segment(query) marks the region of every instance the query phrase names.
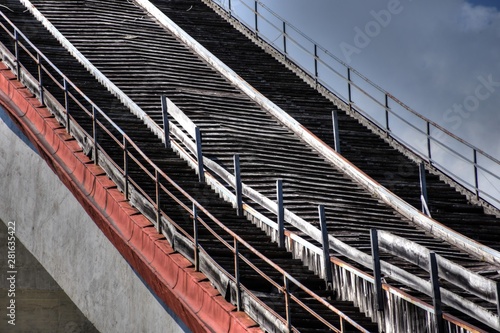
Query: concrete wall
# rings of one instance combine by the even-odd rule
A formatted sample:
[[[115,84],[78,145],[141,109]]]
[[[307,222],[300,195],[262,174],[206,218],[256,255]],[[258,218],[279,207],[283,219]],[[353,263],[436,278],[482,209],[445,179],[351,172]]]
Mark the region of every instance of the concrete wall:
[[[18,239],[16,243],[16,282],[15,294],[16,308],[16,326],[9,325],[10,318],[6,318],[6,313],[2,313],[2,320],[0,320],[0,332],[25,333],[98,333],[97,329],[87,319],[36,259]],[[6,309],[10,303],[9,291],[10,283],[7,279],[10,275],[7,260],[0,260],[0,309]],[[7,253],[8,235],[7,222],[0,221],[0,240],[2,256]]]
[[[64,185],[34,150],[23,141],[22,134],[14,133],[15,128],[9,121],[4,110],[0,109],[0,221],[16,221],[16,236],[44,267],[82,312],[95,326],[100,332],[188,332],[186,326],[152,294],[119,253],[102,233]],[[7,251],[3,245],[0,250],[1,261],[7,260]],[[7,310],[2,307],[0,315],[3,323],[6,319]],[[18,275],[24,269],[21,265],[18,269]],[[30,319],[17,317],[20,321]]]

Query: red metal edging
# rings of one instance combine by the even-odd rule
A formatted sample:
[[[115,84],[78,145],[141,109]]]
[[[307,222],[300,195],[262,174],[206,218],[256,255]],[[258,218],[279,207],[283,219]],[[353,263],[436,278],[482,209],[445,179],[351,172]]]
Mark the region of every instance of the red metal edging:
[[[0,62],[0,103],[23,132],[35,146],[43,158],[73,194],[96,224],[135,270],[163,302],[194,332],[263,332],[256,323],[243,312],[237,312],[235,306],[227,302],[208,281],[206,276],[196,271],[190,261],[172,249],[169,243],[162,235],[158,235],[152,223],[123,199],[123,195],[100,167],[95,165],[82,151],[77,143],[27,88],[17,81],[15,76],[4,64]]]

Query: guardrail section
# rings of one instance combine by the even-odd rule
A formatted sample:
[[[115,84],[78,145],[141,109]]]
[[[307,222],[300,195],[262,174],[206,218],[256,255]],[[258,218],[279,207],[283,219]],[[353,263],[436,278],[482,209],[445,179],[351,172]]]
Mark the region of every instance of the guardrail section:
[[[94,162],[102,166],[123,192],[125,197],[141,210],[168,239],[173,246],[193,262],[195,266],[206,274],[224,296],[229,291],[229,296],[239,309],[247,311],[266,329],[276,328],[280,330],[293,329],[292,315],[281,317],[266,306],[239,282],[239,265],[244,263],[253,268],[252,263],[241,254],[242,249],[253,254],[273,268],[282,278],[278,282],[256,269],[273,287],[280,291],[287,306],[293,302],[302,306],[301,302],[290,290],[291,284],[300,289],[319,304],[336,313],[341,319],[339,326],[326,322],[320,317],[315,317],[332,331],[338,331],[345,321],[362,332],[366,331],[320,297],[303,286],[292,276],[278,267],[227,228],[155,165],[118,126],[87,97],[32,44],[2,13],[1,26],[14,42],[14,56],[4,47],[3,59],[26,85],[45,103],[78,141],[88,155],[92,154]],[[303,261],[312,269],[326,278],[332,270],[330,284],[341,299],[352,301],[378,321],[379,328],[387,332],[397,332],[400,327],[394,324],[397,317],[404,318],[405,326],[422,328],[434,326],[435,312],[433,307],[386,284],[381,287],[386,292],[385,303],[393,312],[379,312],[375,306],[376,288],[375,278],[329,255],[330,248],[372,270],[374,261],[372,257],[342,242],[331,235],[325,238],[321,231],[288,210],[244,184],[238,184],[238,178],[210,159],[202,156],[202,134],[197,127],[176,105],[163,96],[161,102],[164,114],[163,129],[146,119],[145,113],[134,104],[129,106],[165,143],[180,155],[200,175],[200,181],[205,181],[223,198],[248,217],[251,221],[271,235],[274,240],[285,239],[282,245]],[[198,242],[198,235],[201,228],[212,235],[234,258],[234,266],[230,273],[213,261]],[[324,246],[320,248],[263,215],[257,209],[264,208],[308,235]],[[443,314],[442,318],[451,329],[467,332],[483,332],[477,328],[447,314]],[[169,205],[179,207],[184,217],[192,222],[192,228],[184,229],[162,208]],[[413,281],[417,278],[382,263],[382,272],[395,280],[403,282]],[[134,179],[139,173],[149,179],[148,190],[138,185]],[[76,114],[91,120],[91,125],[82,127],[75,119]],[[126,96],[117,88],[113,91],[121,100],[126,102]],[[121,157],[112,159],[109,152],[117,152]],[[265,314],[258,312],[258,309],[265,309]],[[241,198],[237,196],[241,186]],[[304,308],[309,312],[314,314],[313,310]],[[105,83],[108,78],[100,77]]]
[[[102,167],[123,193],[125,199],[129,200],[147,217],[154,223],[159,233],[163,233],[175,249],[194,262],[195,268],[204,272],[218,288],[220,292],[235,303],[238,310],[246,310],[265,329],[271,331],[296,331],[290,311],[292,304],[311,314],[328,329],[340,333],[343,326],[347,324],[360,332],[369,332],[317,294],[313,292],[225,226],[150,160],[124,131],[118,126],[20,32],[4,14],[0,12],[0,25],[13,42],[14,56],[2,45],[2,58],[37,97],[49,107],[56,117],[77,140],[87,154],[91,155],[94,162]],[[286,312],[284,317],[273,310],[240,283],[240,268],[244,264],[266,280],[284,302]],[[202,230],[205,235],[209,233],[220,244],[220,248],[225,249],[234,256],[234,265],[230,272],[214,261],[198,241],[198,237]],[[304,303],[302,298],[296,296],[300,291],[305,297],[337,315],[340,323],[332,323],[326,320],[313,309]],[[173,207],[177,207],[183,217],[192,221],[192,228],[184,228],[166,213]],[[278,279],[265,273],[253,264],[247,257],[248,253],[267,265],[282,278]],[[176,117],[181,120],[189,131],[196,139],[197,127],[179,113]],[[187,160],[193,159],[176,140],[168,142]],[[169,124],[170,130],[174,134],[179,132],[175,124]],[[139,178],[148,180],[141,186],[135,181]],[[77,119],[86,119],[85,124],[80,125]],[[257,219],[262,217],[258,214],[254,214]],[[191,140],[185,140],[188,145]]]
[[[434,308],[384,283],[384,294],[376,290],[377,283],[376,279],[327,254],[329,266],[324,265],[317,259],[324,260],[326,254],[315,246],[304,240],[278,227],[278,223],[273,222],[259,214],[255,216],[255,211],[249,209],[251,205],[256,203],[275,215],[278,221],[279,211],[283,209],[285,221],[312,236],[316,241],[325,244],[321,231],[312,226],[298,216],[244,184],[241,184],[246,202],[243,203],[246,214],[254,219],[258,219],[265,228],[277,241],[281,234],[289,234],[287,248],[292,251],[299,245],[300,252],[294,252],[296,257],[309,257],[307,253],[316,253],[315,258],[308,259],[308,263],[316,264],[313,268],[324,276],[341,298],[352,301],[364,311],[377,320],[381,328],[387,332],[396,332],[400,330],[421,331],[434,326],[438,320]],[[176,125],[171,124],[171,133],[188,147],[191,156],[198,156],[194,135],[196,126],[175,104],[168,102],[169,107],[167,111],[185,131],[180,130]],[[498,316],[453,293],[443,290],[443,301],[449,305],[459,309],[465,313],[494,327],[498,326]],[[408,285],[418,291],[428,295],[432,295],[430,282],[422,279],[386,262],[381,262],[381,272],[387,277]],[[369,269],[373,269],[374,258],[346,244],[329,234],[326,243],[331,248],[343,255],[358,262]],[[192,167],[197,169],[201,162],[223,181],[230,192],[224,195],[236,208],[237,200],[235,193],[236,188],[235,177],[209,158],[204,158]],[[452,316],[439,312],[438,315],[448,327],[466,330],[467,324]],[[405,326],[398,326],[396,318],[402,316],[406,317]],[[212,177],[207,171],[207,182],[212,183],[213,188],[220,188],[211,181]],[[332,281],[328,281],[327,271],[333,269]],[[382,305],[379,309],[376,300],[380,295]],[[393,309],[394,313],[380,312],[385,309]],[[447,261],[457,269],[464,269],[453,263]],[[399,301],[407,303],[404,307],[398,306]],[[402,239],[407,243],[418,244]],[[385,238],[379,243],[384,245]],[[402,308],[407,309],[401,314]],[[382,235],[388,234],[381,231]]]
[[[229,17],[235,18],[256,36],[271,46],[287,60],[291,61],[312,78],[316,85],[325,88],[344,103],[347,109],[357,112],[377,126],[382,131],[408,148],[414,153],[446,174],[479,197],[500,209],[500,160],[467,142],[414,110],[327,50],[284,19],[259,0],[202,0],[206,3],[213,3],[227,13]]]

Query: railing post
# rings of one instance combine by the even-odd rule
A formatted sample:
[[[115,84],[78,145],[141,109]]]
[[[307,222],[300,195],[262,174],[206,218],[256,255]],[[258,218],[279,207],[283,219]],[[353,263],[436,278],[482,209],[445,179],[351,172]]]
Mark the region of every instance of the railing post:
[[[194,258],[195,270],[199,272],[199,248],[198,221],[198,217],[197,206],[193,203],[192,207],[193,215],[193,224],[194,244]]]
[[[37,63],[38,75],[39,87],[39,91],[40,101],[43,106],[45,104],[44,100],[43,81],[43,72],[40,54],[37,51]]]
[[[19,56],[19,40],[18,31],[15,27],[14,29],[14,49],[16,64],[16,73],[18,81],[21,81],[21,75],[20,77],[21,69],[21,68]]]
[[[351,68],[349,67],[347,67],[347,71],[348,89],[348,95],[349,109],[352,110],[352,99],[351,82]]]
[[[64,105],[66,113],[66,129],[69,134],[70,132],[70,117],[69,104],[68,85],[66,78],[63,79],[64,97]]]
[[[257,37],[259,32],[258,27],[258,1],[256,0],[254,2],[254,6],[255,22],[255,33]]]
[[[284,222],[284,209],[283,194],[283,190],[282,179],[278,179],[276,183],[277,201],[277,206],[278,210],[277,213],[278,235],[278,245],[281,249],[285,247]]]
[[[423,162],[419,164],[419,176],[420,180],[421,194],[422,212],[428,216],[431,217],[431,215],[428,206],[428,199],[426,181],[426,176],[424,163]]]
[[[496,289],[497,309],[497,314],[499,317],[499,325],[500,323],[500,282],[496,282]]]
[[[375,286],[376,306],[377,311],[383,311],[384,307],[382,287],[382,279],[381,272],[380,259],[378,239],[378,233],[376,229],[371,229],[370,231],[371,247],[373,263],[373,270]]]
[[[388,95],[389,94],[385,93],[385,113],[386,131],[389,132],[390,132],[389,117],[389,100]]]
[[[237,215],[239,216],[243,216],[243,212],[242,191],[242,186],[240,168],[240,162],[239,155],[235,154],[233,158],[234,162],[234,166],[235,186],[236,201]]]
[[[93,150],[93,154],[94,164],[98,165],[98,152],[97,133],[97,123],[95,106],[93,104],[92,106],[92,131],[94,147]]]
[[[314,65],[315,79],[316,85],[318,82],[318,78],[319,74],[318,69],[318,57],[317,48],[317,44],[314,44]]]
[[[235,270],[236,290],[236,298],[237,311],[242,311],[241,296],[240,274],[239,263],[239,244],[236,238],[234,238],[234,260]]]
[[[165,147],[167,149],[171,148],[170,138],[169,125],[168,111],[167,104],[167,100],[165,95],[161,95],[161,103],[163,122],[164,135]]]
[[[291,314],[290,296],[289,293],[289,282],[285,274],[284,276],[284,292],[285,304],[286,316],[287,326],[288,332],[292,332],[292,328],[291,319],[292,321]]]
[[[496,282],[496,290],[497,306],[497,314],[499,317],[499,325],[500,323],[500,282]]]
[[[129,193],[128,185],[129,187],[128,180],[128,154],[127,141],[125,137],[123,139],[123,148],[124,168],[124,194],[125,200],[128,200],[128,191]]]
[[[285,60],[287,57],[287,53],[286,32],[286,23],[287,22],[283,21],[283,53],[285,57]]]
[[[231,0],[228,0],[228,9],[230,17],[232,17],[232,5]]]
[[[441,300],[441,296],[439,282],[437,261],[436,254],[432,251],[429,255],[429,270],[431,278],[432,293],[435,316],[435,331],[438,333],[444,333],[444,325],[442,309]]]
[[[474,171],[475,189],[476,198],[479,199],[480,194],[479,187],[478,179],[477,154],[477,150],[475,149],[473,149],[473,150]]]
[[[332,113],[333,137],[334,135],[334,148],[336,152],[340,154],[341,153],[340,142],[340,138],[338,122],[338,115],[337,110],[333,110]]]
[[[199,127],[196,127],[195,131],[197,152],[198,169],[199,177],[199,182],[203,183],[204,181],[205,183],[204,168],[203,160],[202,145],[202,136]]]
[[[155,177],[156,197],[156,213],[157,231],[160,235],[162,233],[161,218],[161,213],[160,200],[161,195],[160,188],[159,174],[158,169],[155,168]]]
[[[433,164],[432,163],[432,159],[431,142],[430,124],[427,120],[426,125],[427,144],[428,155],[429,163]]]
[[[329,247],[329,240],[327,227],[326,222],[325,210],[323,205],[319,205],[318,208],[319,217],[322,236],[323,259],[323,263],[325,275],[326,290],[333,290],[333,276],[331,268],[330,256]]]

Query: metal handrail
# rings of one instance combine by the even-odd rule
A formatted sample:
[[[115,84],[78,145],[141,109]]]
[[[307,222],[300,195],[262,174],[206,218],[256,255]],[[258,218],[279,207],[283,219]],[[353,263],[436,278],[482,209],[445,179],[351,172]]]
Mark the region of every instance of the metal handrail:
[[[258,38],[270,45],[287,59],[292,61],[316,82],[320,86],[328,90],[344,103],[351,110],[356,111],[373,123],[386,134],[405,146],[414,153],[434,166],[466,188],[473,192],[477,198],[481,198],[500,209],[500,161],[496,158],[452,133],[440,125],[417,112],[330,52],[258,0],[251,0],[251,6],[245,0],[203,0],[213,3],[223,10],[231,17],[237,20]],[[397,135],[395,130],[390,128],[390,123],[394,116],[408,124],[427,140],[426,149],[419,149],[403,138]],[[473,175],[474,181],[463,179],[463,176],[440,163],[434,156],[441,151],[448,153],[471,166],[470,174]],[[366,97],[386,114],[383,122],[377,121],[373,108],[369,111],[354,103],[352,94],[356,91]],[[309,70],[290,50],[286,43],[292,43],[309,58],[313,60],[314,70]],[[422,120],[425,125],[424,129],[420,128],[415,124],[408,122],[402,114],[391,107],[392,102],[403,111]],[[451,138],[452,142],[464,145],[472,156],[468,158],[458,155],[452,144],[446,144],[446,138]],[[326,79],[330,74],[347,84],[337,88]],[[365,82],[383,96],[383,100],[371,94],[360,85]],[[261,28],[263,22],[270,29],[279,36],[270,37],[271,33],[263,33]],[[341,73],[330,65],[330,60],[345,69],[345,74]],[[312,49],[293,36],[288,29],[292,29],[296,35],[311,45]],[[267,13],[281,22],[277,25],[265,17]],[[243,15],[248,15],[252,18],[246,21]],[[483,157],[487,161],[479,161],[478,156]],[[443,134],[432,135],[433,130]],[[319,56],[318,50],[327,57]],[[237,3],[241,5],[239,9],[235,9]],[[353,79],[354,74],[360,81]],[[327,74],[320,72],[324,68]],[[348,91],[345,94],[339,91]]]
[[[289,239],[292,241],[298,242],[299,244],[309,244],[309,245],[307,245],[307,248],[313,250],[311,251],[316,252],[315,250],[315,246],[310,245],[310,244],[306,241],[302,239],[298,236],[288,231],[287,230],[287,235],[289,235]],[[255,214],[251,216],[259,217],[258,216],[260,215],[258,213],[254,211],[252,213],[252,209],[249,207],[245,207],[245,211],[249,213],[250,214]],[[458,321],[459,328],[460,327],[464,328],[468,327],[472,327],[464,323],[462,323]],[[275,230],[276,228],[272,222],[268,221],[266,221],[267,226],[272,226]],[[120,95],[120,99],[124,100],[124,97]],[[120,140],[113,140],[119,144]],[[133,183],[133,180],[128,179],[130,183]],[[351,268],[353,267],[349,268],[350,272],[352,272],[353,268]],[[101,80],[106,78],[104,77],[99,77]],[[134,103],[131,107],[137,107]],[[150,198],[150,202],[155,200]],[[178,150],[182,149],[179,147],[177,147]],[[369,281],[369,279],[367,280],[363,278],[365,281]],[[408,299],[404,297],[403,297],[406,301]],[[137,111],[134,108],[133,112]],[[192,237],[186,234],[185,235],[190,237],[191,238]],[[347,267],[344,264],[343,267]],[[119,167],[117,166],[115,165],[115,167]],[[162,186],[160,183],[160,187]],[[392,289],[393,291],[394,293],[394,289]],[[418,305],[418,301],[416,302]],[[114,88],[113,91],[115,91]],[[107,131],[107,129],[104,130]],[[414,304],[416,304],[415,303],[411,303]],[[141,111],[143,110],[138,110]],[[141,119],[143,118],[142,116]],[[172,222],[174,221],[169,221]]]
[[[186,115],[171,102],[167,103],[169,112],[182,128],[185,131],[179,131],[176,125],[172,127],[171,134],[186,146],[191,156],[197,156],[196,150],[200,148],[196,143],[192,141],[194,137],[193,133],[196,126]],[[401,283],[405,283],[413,289],[431,296],[430,282],[428,286],[424,280],[390,263],[381,261],[382,265],[382,272],[389,278],[391,278]],[[443,288],[443,301],[447,304],[457,304],[456,299],[461,299],[461,306],[460,310],[479,320],[485,319],[488,324],[496,327],[498,316],[482,308],[477,306],[469,300],[462,299],[456,294]],[[330,235],[334,243],[330,243],[330,247],[339,253],[346,256],[351,259],[357,257],[358,263],[371,270],[371,261],[369,255],[362,253]],[[257,203],[263,208],[276,215],[278,210],[276,203],[270,201],[268,198],[253,190],[246,185],[241,183],[244,192],[249,200]],[[204,157],[202,161],[196,161],[214,173],[230,187],[234,190],[236,187],[233,177],[227,171],[211,160]],[[319,231],[314,229],[304,230],[308,223],[285,208],[287,221],[299,229],[305,232],[314,239],[318,241],[316,234],[312,231]],[[465,329],[464,323],[453,318],[448,315],[445,320]],[[272,227],[279,234],[283,232],[275,223]],[[373,283],[373,278],[369,280],[362,277],[366,281]],[[353,273],[352,267],[349,271]],[[196,165],[192,167],[196,170]],[[307,249],[312,249],[308,245]],[[412,300],[412,304],[417,304]]]
[[[96,163],[103,159],[107,160],[122,176],[124,196],[127,200],[131,199],[130,192],[126,189],[132,184],[156,210],[158,216],[155,224],[159,231],[162,232],[162,217],[192,241],[198,236],[192,236],[172,220],[168,216],[161,208],[160,196],[158,194],[158,188],[162,189],[164,193],[179,204],[183,201],[166,188],[165,184],[171,186],[192,204],[193,209],[189,209],[184,203],[180,205],[184,210],[198,221],[238,258],[244,261],[259,274],[288,296],[284,298],[286,309],[290,307],[289,300],[294,299],[288,290],[288,283],[292,283],[317,302],[336,314],[361,332],[368,332],[353,320],[319,296],[303,285],[291,275],[254,248],[243,239],[225,226],[150,160],[127,134],[116,124],[88,97],[47,58],[4,14],[0,12],[0,16],[14,29],[14,34],[9,34],[14,40],[16,52],[15,59],[15,69],[21,81],[21,70],[30,73],[27,67],[20,61],[19,47],[34,61],[36,66],[43,70],[38,72],[39,95],[50,95],[46,85],[42,85],[42,71],[48,77],[54,80],[55,86],[64,92],[67,108],[67,98],[73,100],[92,121],[93,133],[89,133],[82,128],[66,108],[62,108],[65,116],[61,121],[67,120],[65,124],[67,128],[76,126],[84,133],[93,150]],[[274,282],[272,278],[257,268],[243,256],[239,253],[236,244],[240,244],[283,276],[285,285],[283,286]],[[156,200],[150,197],[147,192],[131,179],[127,171],[127,165],[132,161],[156,184],[157,192]],[[116,164],[96,139],[96,128],[108,135],[124,153],[123,167]],[[201,218],[195,214],[196,210],[203,213],[206,217],[231,236],[235,245],[231,246]],[[299,301],[298,304],[332,330],[339,333],[343,331],[327,321],[306,305]],[[51,70],[55,71],[60,77],[64,83],[63,85],[51,75]],[[290,319],[278,318],[283,322],[287,322],[287,327],[294,330]],[[91,110],[87,109],[79,101],[79,97],[91,106]],[[121,140],[110,131],[109,126],[121,136]],[[9,33],[9,29],[0,21],[0,26]],[[230,279],[239,284],[236,277],[229,275]],[[182,149],[177,142],[173,142],[178,149]],[[194,251],[199,251],[199,247],[195,246]],[[147,164],[140,162],[139,158],[144,160]],[[28,51],[28,45],[34,52]],[[164,183],[159,180],[160,175]],[[237,265],[235,271],[239,270]],[[267,307],[263,302],[262,306]],[[75,91],[75,95],[70,90]]]

